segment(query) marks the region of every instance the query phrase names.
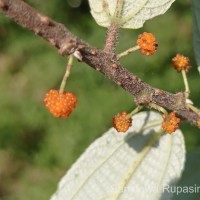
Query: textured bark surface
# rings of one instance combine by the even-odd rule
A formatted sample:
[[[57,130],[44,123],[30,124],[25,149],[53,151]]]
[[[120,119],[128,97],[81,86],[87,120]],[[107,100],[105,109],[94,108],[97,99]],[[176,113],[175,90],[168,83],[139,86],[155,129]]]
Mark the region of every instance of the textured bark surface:
[[[125,90],[133,95],[134,100],[136,104],[140,104],[150,108],[150,104],[154,103],[167,109],[172,111],[176,111],[177,114],[184,119],[196,125],[197,125],[196,121],[200,119],[199,115],[192,111],[187,109],[186,100],[183,93],[172,94],[168,92],[152,87],[144,82],[136,76],[120,65],[115,54],[111,53],[114,44],[107,44],[104,51],[91,46],[85,42],[75,36],[69,32],[67,28],[62,24],[58,23],[43,15],[33,8],[27,4],[20,0],[0,0],[0,12],[4,14],[13,20],[20,25],[34,32],[34,33],[48,41],[50,44],[58,49],[59,54],[63,55],[67,55],[74,54],[78,58],[93,68],[98,72],[100,72],[110,79]],[[107,41],[109,40],[107,37]]]

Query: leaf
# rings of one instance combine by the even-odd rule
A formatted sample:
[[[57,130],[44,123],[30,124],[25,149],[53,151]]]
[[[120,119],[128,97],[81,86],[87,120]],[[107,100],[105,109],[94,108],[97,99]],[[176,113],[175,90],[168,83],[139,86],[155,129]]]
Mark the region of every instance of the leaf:
[[[112,128],[88,147],[88,148],[81,156],[62,179],[59,184],[57,191],[50,200],[118,200],[116,199],[125,200],[141,199],[144,200],[158,199],[162,196],[163,199],[168,199],[173,194],[163,191],[163,187],[167,185],[174,185],[179,178],[183,169],[185,157],[185,149],[183,136],[180,130],[177,130],[173,135],[165,134],[160,136],[161,132],[159,131],[162,118],[160,114],[153,112],[141,112],[133,117],[133,125],[126,134],[118,133]]]
[[[175,0],[120,0],[89,0],[89,4],[91,9],[91,13],[93,17],[99,25],[104,27],[108,27],[113,23],[118,24],[119,27],[124,28],[134,29],[141,28],[146,20],[148,20],[156,16],[163,14],[168,10],[171,5]]]
[[[200,147],[199,147],[187,154],[187,159],[185,169],[181,178],[179,182],[178,183],[177,187],[179,187],[179,193],[178,195],[174,194],[173,199],[174,200],[195,200],[200,199],[199,197],[200,189],[200,158]],[[190,188],[190,192],[186,192],[188,190],[189,190]],[[183,188],[185,191],[183,193]]]
[[[198,69],[200,74],[200,1],[198,0],[193,0],[192,3],[193,20],[193,45],[196,59],[197,65],[199,66]]]

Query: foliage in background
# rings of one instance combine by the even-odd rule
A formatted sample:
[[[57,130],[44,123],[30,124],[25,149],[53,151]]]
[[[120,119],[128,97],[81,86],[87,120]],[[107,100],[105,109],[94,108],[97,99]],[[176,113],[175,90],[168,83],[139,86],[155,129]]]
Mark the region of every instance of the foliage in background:
[[[193,22],[193,43],[195,55],[198,66],[200,66],[200,19],[199,21],[200,17],[200,2],[197,0],[193,0],[192,3]]]
[[[43,105],[44,94],[51,88],[58,88],[65,69],[66,59],[59,56],[56,51],[41,39],[1,15],[0,20],[0,133],[0,199],[5,200],[48,199],[55,190],[58,181],[75,160],[94,139],[98,137],[111,126],[111,119],[117,112],[125,110],[130,111],[133,103],[132,97],[100,74],[80,62],[75,62],[67,87],[69,91],[73,91],[77,96],[79,101],[75,111],[67,120],[55,119],[47,112]],[[181,76],[173,71],[170,63],[173,56],[178,52],[190,57],[193,67],[188,76],[191,89],[191,98],[197,106],[200,106],[198,85],[199,79],[194,58],[192,43],[192,18],[190,1],[177,0],[169,11],[164,15],[145,23],[144,28],[137,30],[122,30],[117,51],[121,52],[129,47],[130,43],[134,44],[138,34],[144,31],[151,32],[157,37],[159,48],[156,54],[151,57],[144,57],[137,52],[133,55],[129,55],[126,59],[122,59],[122,64],[134,73],[153,86],[173,92],[184,91]],[[82,1],[79,7],[70,7],[69,1],[59,0],[48,2],[40,0],[28,0],[33,6],[50,17],[67,25],[72,32],[95,46],[101,48],[105,38],[106,29],[98,26],[91,17],[87,1]],[[199,130],[187,124],[182,124],[181,127],[184,131],[187,150],[189,151],[200,145],[200,139]]]

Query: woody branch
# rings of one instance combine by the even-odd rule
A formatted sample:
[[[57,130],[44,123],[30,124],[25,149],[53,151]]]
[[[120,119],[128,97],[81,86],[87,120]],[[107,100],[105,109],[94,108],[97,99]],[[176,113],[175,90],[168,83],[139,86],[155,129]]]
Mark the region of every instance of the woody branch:
[[[57,48],[60,55],[72,55],[70,54],[78,55],[79,59],[86,63],[91,67],[95,69],[103,74],[132,95],[136,104],[146,106],[148,109],[152,103],[156,104],[170,110],[176,111],[178,115],[192,124],[197,125],[196,122],[199,118],[199,115],[191,110],[189,110],[186,104],[186,100],[183,93],[172,94],[168,92],[152,87],[130,72],[126,69],[122,67],[118,60],[116,55],[109,52],[101,50],[91,46],[77,37],[72,34],[64,25],[56,22],[40,13],[29,5],[24,2],[20,0],[0,0],[0,12],[7,16],[20,25],[32,31],[39,36],[45,39],[49,43],[53,46]]]

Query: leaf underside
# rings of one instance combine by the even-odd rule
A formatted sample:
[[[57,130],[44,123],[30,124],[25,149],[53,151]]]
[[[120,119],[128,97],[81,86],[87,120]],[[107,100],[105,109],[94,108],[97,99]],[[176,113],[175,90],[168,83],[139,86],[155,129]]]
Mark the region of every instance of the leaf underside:
[[[178,130],[172,135],[164,134],[157,138],[160,129],[160,125],[162,118],[160,114],[153,112],[141,112],[133,117],[133,126],[125,134],[119,133],[113,128],[109,130],[101,137],[91,144],[70,169],[60,182],[56,193],[52,196],[51,200],[118,200],[149,199],[147,200],[163,198],[164,199],[168,199],[173,195],[162,189],[167,185],[174,185],[179,178],[184,167],[185,153],[184,139],[180,130]]]
[[[89,0],[90,7],[91,9],[91,13],[93,17],[99,25],[104,27],[108,27],[113,23],[117,24],[119,27],[124,28],[134,29],[141,28],[146,20],[148,20],[159,15],[164,14],[175,0],[120,0]]]

